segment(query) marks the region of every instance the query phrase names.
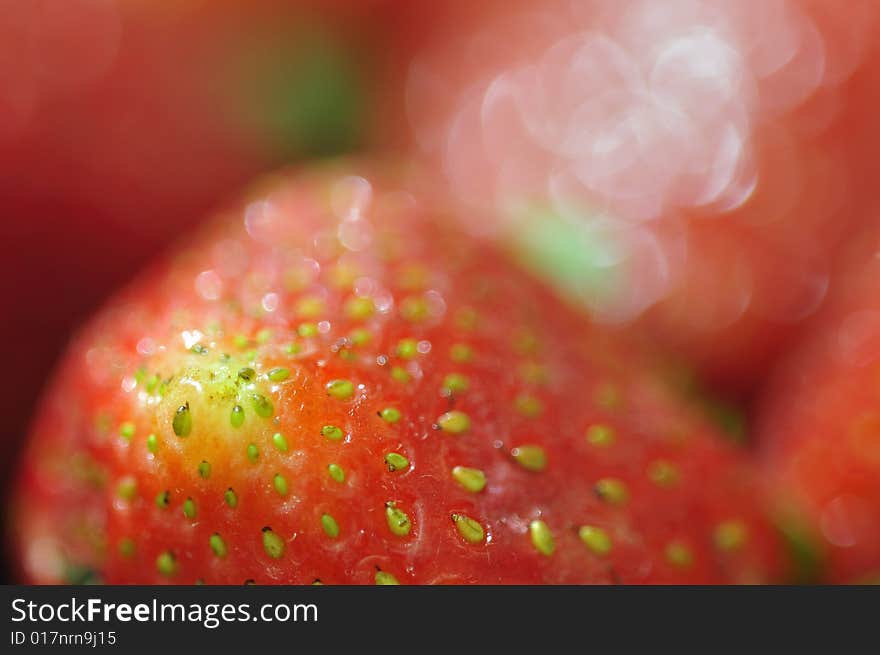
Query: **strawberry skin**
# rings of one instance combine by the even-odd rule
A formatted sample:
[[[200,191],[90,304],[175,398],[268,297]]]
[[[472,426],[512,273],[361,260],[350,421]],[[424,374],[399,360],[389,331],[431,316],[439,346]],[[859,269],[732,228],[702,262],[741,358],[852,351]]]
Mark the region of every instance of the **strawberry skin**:
[[[110,303],[76,340],[52,383],[33,427],[18,486],[14,537],[24,581],[48,583],[93,576],[109,583],[535,583],[750,583],[779,579],[778,541],[760,506],[758,484],[747,462],[673,393],[645,347],[589,325],[478,238],[453,228],[439,198],[416,187],[404,169],[350,161],[270,180],[247,205],[183,240],[180,248]]]

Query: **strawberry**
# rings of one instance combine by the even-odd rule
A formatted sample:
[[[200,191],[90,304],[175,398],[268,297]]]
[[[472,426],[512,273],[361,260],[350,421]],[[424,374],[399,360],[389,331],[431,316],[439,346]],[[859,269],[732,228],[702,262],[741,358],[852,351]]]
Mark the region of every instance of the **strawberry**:
[[[401,169],[363,163],[338,163],[321,169],[274,178],[245,205],[199,233],[187,234],[179,248],[112,301],[78,336],[53,380],[33,428],[17,488],[14,538],[24,579],[33,583],[95,578],[111,583],[695,583],[756,582],[778,579],[781,569],[777,539],[758,498],[759,486],[746,460],[669,388],[661,366],[644,345],[588,324],[483,241],[454,228],[442,201]]]
[[[761,405],[757,431],[765,465],[779,494],[812,530],[816,546],[825,553],[828,580],[838,583],[862,582],[880,576],[880,397],[876,391],[880,374],[880,268],[876,257],[879,232],[874,228],[857,237],[848,252],[846,269],[839,274],[840,284],[825,310],[817,317],[803,341],[776,374]]]

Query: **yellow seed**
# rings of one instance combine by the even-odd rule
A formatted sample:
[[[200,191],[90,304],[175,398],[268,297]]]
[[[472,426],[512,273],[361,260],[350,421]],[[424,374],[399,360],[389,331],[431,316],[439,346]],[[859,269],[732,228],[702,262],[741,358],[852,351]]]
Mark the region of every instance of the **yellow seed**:
[[[547,524],[541,520],[533,520],[529,526],[529,531],[532,544],[538,552],[546,556],[551,556],[555,550],[555,539]]]
[[[466,490],[474,493],[478,493],[484,489],[487,483],[485,473],[480,469],[457,466],[452,469],[452,477]]]
[[[471,424],[469,416],[463,412],[456,410],[452,410],[441,415],[437,420],[437,426],[442,430],[451,434],[461,434],[465,432],[470,428]]]
[[[522,394],[516,398],[515,403],[516,410],[522,415],[531,418],[535,418],[541,415],[543,411],[543,403],[537,397],[526,394]]]
[[[728,551],[732,551],[740,549],[748,540],[748,527],[742,521],[736,520],[726,520],[717,525],[714,532],[714,543],[719,550]]]
[[[581,540],[591,552],[600,557],[608,554],[612,549],[613,544],[611,539],[607,532],[601,528],[585,525],[579,528],[578,534]]]
[[[608,426],[599,424],[588,427],[586,437],[588,442],[593,445],[599,447],[608,447],[614,444],[616,440],[616,435],[614,430]]]
[[[597,482],[594,488],[597,495],[603,500],[614,505],[623,505],[629,500],[629,493],[625,483],[616,478],[603,478]]]
[[[371,317],[375,310],[375,306],[373,300],[367,297],[354,297],[345,302],[345,312],[347,316],[353,320],[365,320]]]
[[[543,471],[547,465],[547,457],[543,448],[536,445],[522,445],[512,449],[510,452],[512,457],[519,465],[527,470],[535,472]]]
[[[387,572],[379,570],[375,575],[375,584],[380,586],[389,585],[400,585],[399,581],[391,574]]]
[[[680,479],[680,470],[673,464],[665,460],[658,460],[650,464],[648,471],[648,475],[652,482],[661,487],[668,487],[676,485]]]
[[[679,568],[686,568],[691,566],[693,562],[693,554],[685,543],[678,541],[673,541],[668,544],[665,550],[665,558],[670,564]]]

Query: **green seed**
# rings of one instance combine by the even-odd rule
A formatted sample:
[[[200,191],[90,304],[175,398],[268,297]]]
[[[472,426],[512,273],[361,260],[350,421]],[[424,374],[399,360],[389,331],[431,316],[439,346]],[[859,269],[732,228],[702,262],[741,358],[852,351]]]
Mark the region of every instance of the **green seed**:
[[[657,485],[663,487],[668,487],[673,486],[679,482],[680,476],[679,469],[671,463],[665,460],[658,460],[650,464],[648,471],[648,477]]]
[[[452,477],[466,490],[477,494],[485,488],[487,481],[485,474],[481,469],[471,468],[461,466],[457,466],[452,469]]]
[[[122,438],[128,441],[132,439],[135,434],[136,428],[133,422],[125,422],[120,425],[119,433]]]
[[[272,531],[270,527],[264,527],[262,530],[262,539],[265,552],[273,559],[278,559],[283,556],[285,549],[285,544],[282,538]]]
[[[268,373],[268,377],[270,381],[275,382],[280,382],[286,380],[290,375],[290,369],[283,367],[272,368]]]
[[[165,509],[169,506],[170,502],[170,492],[166,490],[161,492],[156,496],[155,503],[157,507],[161,509]]]
[[[615,431],[611,428],[602,424],[589,427],[586,434],[587,441],[591,444],[598,447],[608,447],[614,444],[616,437]]]
[[[271,330],[267,328],[264,328],[259,331],[255,337],[258,344],[265,344],[271,339],[273,334]]]
[[[259,450],[255,443],[250,443],[247,447],[247,452],[246,450],[248,460],[252,463],[256,463],[259,457]]]
[[[273,479],[273,485],[277,493],[282,496],[286,496],[288,493],[288,484],[286,478],[280,474],[276,474]]]
[[[382,409],[380,413],[380,417],[385,421],[389,423],[396,423],[400,420],[401,416],[400,411],[395,408],[389,408]]]
[[[210,463],[204,460],[198,466],[198,475],[204,479],[209,479],[211,472],[211,467]]]
[[[285,437],[282,433],[278,432],[273,435],[272,440],[274,446],[279,452],[284,453],[288,453],[288,445],[287,441]]]
[[[253,381],[256,376],[256,371],[250,367],[246,367],[239,370],[238,377],[247,382]]]
[[[324,531],[332,540],[338,537],[340,530],[337,522],[330,514],[323,514],[321,518],[321,523]]]
[[[535,520],[530,523],[529,528],[530,537],[533,545],[538,552],[546,556],[551,556],[555,550],[555,541],[551,531],[545,522],[541,520]]]
[[[393,472],[399,470],[405,469],[409,467],[409,460],[404,456],[398,453],[393,452],[386,454],[384,459],[389,471]]]
[[[184,405],[181,405],[177,410],[173,419],[172,424],[173,430],[176,435],[180,437],[186,437],[191,433],[192,427],[192,419],[188,402]]]
[[[473,544],[482,543],[485,535],[483,527],[475,520],[467,516],[459,514],[452,514],[451,517],[459,533],[466,542]]]
[[[133,500],[137,494],[137,481],[132,477],[126,477],[119,481],[117,488],[117,493],[120,498],[127,501]]]
[[[196,516],[196,507],[194,501],[188,497],[184,502],[182,507],[184,516],[190,520],[194,520]]]
[[[146,440],[146,446],[149,452],[156,455],[158,448],[158,442],[157,438],[155,434],[149,434]]]
[[[345,473],[342,467],[334,463],[333,463],[328,466],[328,471],[331,478],[338,483],[343,483],[345,479]]]
[[[450,396],[465,392],[469,389],[469,381],[467,377],[461,374],[454,373],[445,376],[442,386],[442,393],[446,396]]]
[[[414,339],[407,338],[399,341],[396,348],[396,353],[398,357],[408,360],[413,359],[418,356],[418,342]]]
[[[348,380],[336,379],[338,380],[333,380],[326,385],[327,394],[339,400],[349,400],[354,394],[354,386],[352,382]]]
[[[404,369],[396,366],[391,368],[390,374],[392,378],[396,381],[404,384],[410,381],[411,377],[408,372]]]
[[[234,337],[233,341],[237,348],[242,349],[246,348],[249,343],[249,339],[243,335],[239,334]]]
[[[166,577],[171,577],[177,572],[177,564],[176,559],[173,553],[169,551],[164,551],[156,558],[156,568],[160,574]]]
[[[466,363],[471,361],[473,357],[473,352],[470,346],[463,344],[454,344],[450,350],[450,356],[452,360],[457,363]]]
[[[231,425],[235,428],[240,428],[244,422],[245,416],[243,408],[239,405],[235,405],[232,409],[230,417],[230,421]]]
[[[748,540],[748,528],[742,521],[734,520],[729,520],[721,522],[717,525],[714,531],[714,543],[719,550],[726,551],[732,551],[740,549]]]
[[[224,496],[224,500],[227,505],[231,508],[236,508],[238,504],[238,498],[236,492],[230,487],[225,491]]]
[[[627,486],[621,480],[614,478],[603,478],[596,483],[594,489],[599,498],[613,505],[623,505],[629,500],[629,494]]]
[[[463,412],[457,410],[453,410],[442,415],[437,419],[437,426],[445,432],[453,434],[461,434],[465,432],[470,428],[471,424],[469,416]]]
[[[205,355],[209,353],[208,349],[204,345],[200,344],[196,344],[190,349],[194,354]]]
[[[590,551],[596,555],[601,557],[607,555],[612,549],[612,540],[606,531],[600,528],[593,526],[584,525],[579,528],[578,534],[581,540]]]
[[[686,568],[691,566],[693,562],[693,554],[687,545],[679,541],[673,541],[668,544],[665,550],[665,559],[671,564],[679,568]]]
[[[394,503],[390,502],[386,504],[385,514],[387,523],[389,528],[394,535],[402,537],[409,534],[412,526],[409,518],[407,514],[396,507]]]
[[[375,575],[375,584],[380,586],[393,585],[398,585],[400,584],[397,579],[393,575],[389,573],[384,571],[378,570]]]
[[[343,431],[339,427],[332,425],[326,425],[322,427],[321,432],[324,437],[333,441],[339,441],[345,436]]]
[[[210,548],[217,557],[222,558],[226,557],[228,550],[225,542],[218,533],[214,533],[209,539]]]
[[[263,418],[267,418],[271,417],[274,411],[274,408],[271,402],[264,396],[260,394],[253,394],[251,397],[251,403],[253,408],[257,415]]]
[[[302,351],[302,347],[300,344],[295,342],[291,342],[284,346],[284,352],[289,355],[295,355]]]
[[[547,467],[547,457],[543,448],[536,445],[524,445],[513,448],[509,453],[518,464],[525,469],[534,472],[541,472]]]

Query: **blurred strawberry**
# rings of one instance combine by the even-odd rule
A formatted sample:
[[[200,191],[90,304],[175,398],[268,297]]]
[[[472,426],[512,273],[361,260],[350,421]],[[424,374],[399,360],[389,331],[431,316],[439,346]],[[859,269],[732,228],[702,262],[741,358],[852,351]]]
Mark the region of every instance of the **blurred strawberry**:
[[[871,37],[878,15],[875,2],[858,1],[839,13],[820,0],[765,1],[675,0],[660,7],[648,0],[621,3],[605,0],[577,4],[547,0],[488,10],[475,31],[458,30],[426,49],[409,70],[408,105],[417,140],[463,200],[487,211],[478,228],[507,239],[525,262],[601,321],[644,328],[697,363],[714,381],[734,392],[751,392],[795,330],[824,301],[837,249],[849,231],[867,217],[859,203],[873,191],[864,157],[880,143],[880,130],[875,126],[878,50]]]
[[[880,575],[880,392],[880,260],[880,234],[874,226],[858,236],[846,253],[848,261],[824,310],[812,321],[808,335],[780,369],[762,403],[757,433],[767,468],[789,512],[801,512],[821,549],[828,552],[828,579],[838,584],[874,580]]]

